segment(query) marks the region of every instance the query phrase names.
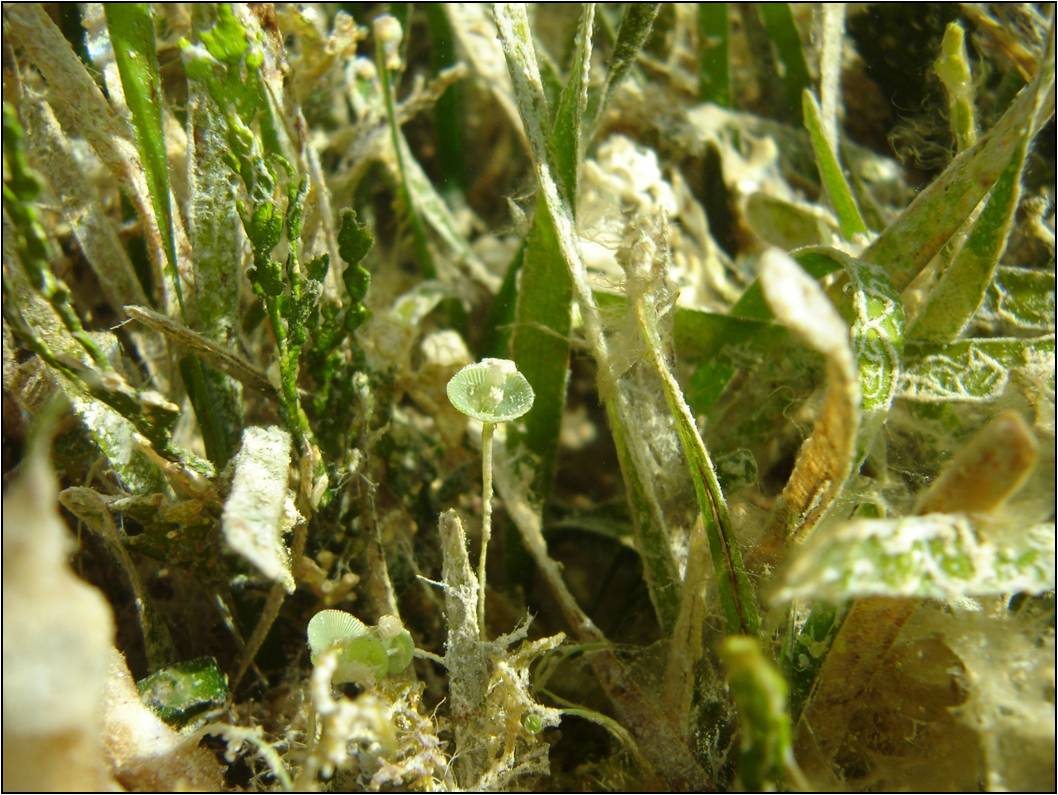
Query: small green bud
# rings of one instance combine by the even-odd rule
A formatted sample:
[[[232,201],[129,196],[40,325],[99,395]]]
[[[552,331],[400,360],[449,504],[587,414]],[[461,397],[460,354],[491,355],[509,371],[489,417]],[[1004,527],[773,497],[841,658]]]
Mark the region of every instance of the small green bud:
[[[369,310],[360,303],[347,309],[344,318],[344,327],[347,333],[351,334],[363,324],[369,318]]]
[[[346,208],[342,213],[341,225],[338,234],[339,253],[344,261],[351,267],[359,264],[367,254],[374,242],[372,235],[366,226],[360,224],[354,211]]]
[[[283,293],[284,285],[282,264],[275,260],[265,256],[250,270],[250,277],[255,287],[259,289],[264,295],[273,296],[278,296]]]
[[[289,323],[289,333],[292,344],[300,346],[307,341],[307,331],[313,315],[317,308],[317,301],[319,297],[319,291],[305,289],[299,299],[290,301],[283,309],[283,314]],[[318,283],[308,282],[305,287]]]
[[[246,32],[242,25],[235,17],[230,5],[221,2],[217,7],[218,22],[209,30],[201,33],[201,39],[212,56],[221,61],[230,64],[237,64],[249,45]]]
[[[309,279],[318,282],[322,282],[326,276],[329,268],[329,256],[326,252],[317,257],[309,260],[306,266],[306,273]]]
[[[246,64],[249,69],[256,70],[263,64],[264,56],[263,50],[260,48],[255,46],[250,48],[250,50],[246,58]]]
[[[247,233],[256,256],[266,257],[278,244],[282,236],[283,221],[276,212],[274,205],[267,203],[261,203],[254,208]]]
[[[252,130],[238,115],[233,109],[226,114],[226,118],[229,135],[229,141],[238,154],[248,154],[252,149],[254,138],[254,134]]]
[[[539,716],[531,712],[524,714],[522,721],[522,726],[528,733],[534,735],[540,733],[543,728],[543,724]]]
[[[269,156],[271,161],[278,164],[286,175],[289,180],[294,180],[297,176],[297,172],[292,163],[284,156],[278,153],[273,153]],[[292,187],[288,192],[288,198],[296,194],[296,188]]]
[[[288,204],[286,217],[288,240],[299,240],[301,236],[305,201],[309,187],[307,177],[303,176],[297,184],[291,184],[288,189]]]
[[[414,649],[414,643],[409,632],[404,628],[399,619],[391,615],[381,616],[378,625],[378,632],[388,657],[388,674],[395,674],[404,670],[410,663],[413,657]]]
[[[238,156],[230,149],[226,149],[222,155],[226,165],[234,172],[237,174],[241,173],[241,163]]]
[[[334,349],[345,336],[344,317],[339,314],[339,308],[331,303],[325,302],[320,304],[319,311],[314,319],[314,346],[317,353],[326,353]]]
[[[355,302],[359,303],[363,301],[369,288],[371,280],[371,273],[361,265],[351,265],[344,270],[342,278],[351,299]]]
[[[23,147],[24,133],[13,105],[3,102],[3,134],[4,140],[5,170],[11,174],[5,181],[5,185],[15,192],[19,199],[24,202],[35,201],[40,191],[41,183],[30,167]]]

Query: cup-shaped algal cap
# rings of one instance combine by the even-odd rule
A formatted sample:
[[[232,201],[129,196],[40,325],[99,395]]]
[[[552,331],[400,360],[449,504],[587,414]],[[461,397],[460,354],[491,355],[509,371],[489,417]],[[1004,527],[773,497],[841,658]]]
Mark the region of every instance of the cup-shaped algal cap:
[[[466,366],[454,375],[447,385],[447,394],[452,404],[463,413],[482,422],[493,423],[507,422],[519,418],[529,411],[534,401],[534,395],[531,385],[510,360],[487,358],[480,362]]]
[[[367,635],[371,630],[353,615],[344,611],[330,609],[317,612],[308,623],[307,634],[313,662],[317,660],[322,653],[333,647],[343,645],[351,639]]]

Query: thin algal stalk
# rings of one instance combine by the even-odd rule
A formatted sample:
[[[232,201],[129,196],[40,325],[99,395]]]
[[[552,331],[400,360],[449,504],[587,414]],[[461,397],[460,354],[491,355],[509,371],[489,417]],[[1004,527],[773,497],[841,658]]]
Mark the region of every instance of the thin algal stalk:
[[[492,502],[492,459],[494,423],[484,422],[482,429],[482,534],[478,570],[479,593],[478,606],[478,621],[482,639],[487,639],[487,631],[485,623],[486,579],[486,571],[487,549],[491,534]]]

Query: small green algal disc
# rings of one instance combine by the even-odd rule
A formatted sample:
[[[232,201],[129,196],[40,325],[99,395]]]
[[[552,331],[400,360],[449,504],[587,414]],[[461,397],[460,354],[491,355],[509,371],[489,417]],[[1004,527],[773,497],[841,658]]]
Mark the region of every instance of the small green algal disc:
[[[466,366],[454,375],[447,385],[447,393],[450,401],[459,411],[482,422],[495,423],[507,422],[519,418],[529,411],[533,404],[534,394],[531,386],[511,360],[487,358],[480,362]]]
[[[522,721],[523,728],[530,734],[534,735],[540,733],[543,728],[543,724],[539,716],[530,712],[524,715]]]
[[[414,652],[414,643],[408,630],[402,630],[398,635],[381,640],[388,656],[388,673],[392,675],[401,672],[411,663]]]
[[[350,639],[342,644],[337,667],[331,680],[335,684],[349,682],[366,685],[389,674],[389,659],[382,641],[372,635],[365,635]]]

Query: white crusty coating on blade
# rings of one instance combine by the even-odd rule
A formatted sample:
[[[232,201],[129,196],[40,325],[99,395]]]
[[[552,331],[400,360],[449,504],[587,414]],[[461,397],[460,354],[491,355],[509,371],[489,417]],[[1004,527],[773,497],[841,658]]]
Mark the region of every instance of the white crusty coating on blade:
[[[245,428],[241,447],[234,460],[234,474],[230,496],[225,504],[222,520],[224,538],[230,548],[251,563],[268,579],[282,584],[289,594],[295,589],[288,550],[283,540],[284,521],[282,522],[287,494],[288,471],[291,452],[291,436],[277,426]]]

